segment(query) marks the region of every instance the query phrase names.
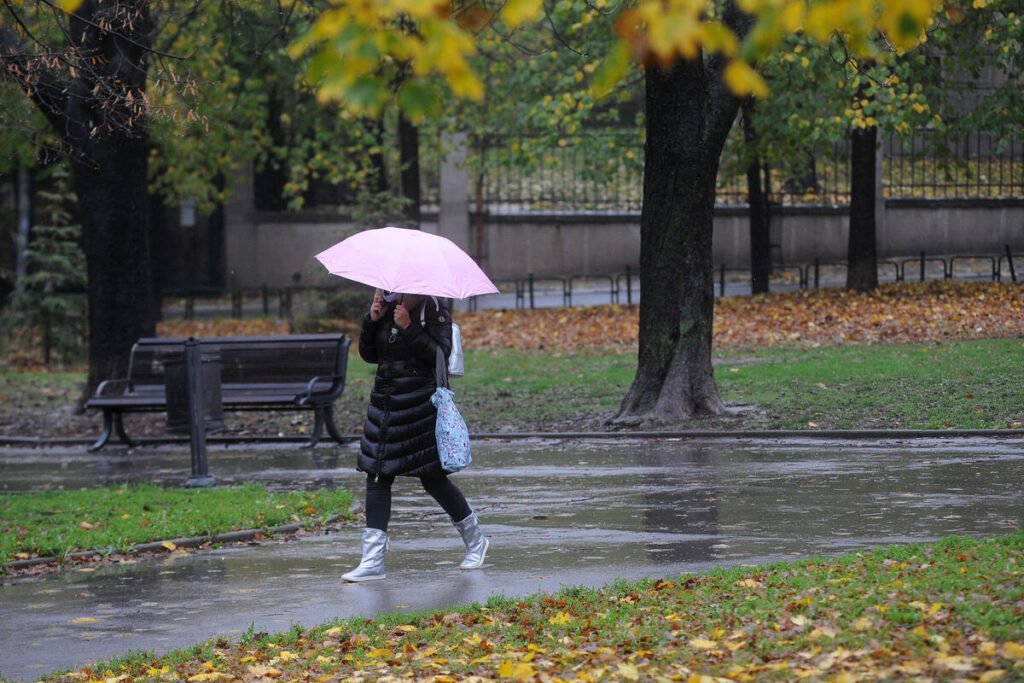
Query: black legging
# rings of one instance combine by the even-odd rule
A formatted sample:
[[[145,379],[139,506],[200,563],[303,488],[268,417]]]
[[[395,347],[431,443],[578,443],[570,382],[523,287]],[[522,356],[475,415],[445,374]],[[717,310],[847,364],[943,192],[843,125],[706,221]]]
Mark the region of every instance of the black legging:
[[[391,488],[395,478],[380,476],[375,482],[375,475],[368,475],[365,500],[366,514],[366,527],[387,531],[391,512],[392,495]],[[467,518],[472,512],[462,492],[443,474],[419,478],[424,490],[436,500],[454,522],[458,522]]]

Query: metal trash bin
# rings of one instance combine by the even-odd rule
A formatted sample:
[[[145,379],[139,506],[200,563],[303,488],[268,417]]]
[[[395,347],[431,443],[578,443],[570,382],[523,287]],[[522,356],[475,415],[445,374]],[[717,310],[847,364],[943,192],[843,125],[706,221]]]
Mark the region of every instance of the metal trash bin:
[[[168,355],[164,360],[164,373],[167,410],[166,409],[168,431],[178,434],[189,434],[190,430],[189,394],[196,390],[191,385],[186,357],[191,351],[193,359],[198,359],[200,367],[198,372],[201,395],[193,398],[202,400],[203,423],[207,433],[224,429],[221,381],[221,357],[217,352],[209,349],[201,349],[195,340],[189,338],[181,352]]]

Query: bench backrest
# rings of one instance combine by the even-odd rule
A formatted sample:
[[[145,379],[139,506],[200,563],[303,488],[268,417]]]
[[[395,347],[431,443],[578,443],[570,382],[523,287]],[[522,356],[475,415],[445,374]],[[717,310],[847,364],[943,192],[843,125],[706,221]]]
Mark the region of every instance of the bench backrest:
[[[202,352],[213,351],[220,361],[222,391],[229,392],[235,389],[255,389],[262,386],[286,390],[303,391],[314,376],[340,376],[339,389],[344,386],[349,340],[342,334],[315,334],[256,337],[197,338]],[[133,346],[129,366],[129,378],[136,393],[162,393],[164,388],[165,363],[184,351],[185,338],[142,338]],[[318,389],[323,390],[332,383],[325,382]]]

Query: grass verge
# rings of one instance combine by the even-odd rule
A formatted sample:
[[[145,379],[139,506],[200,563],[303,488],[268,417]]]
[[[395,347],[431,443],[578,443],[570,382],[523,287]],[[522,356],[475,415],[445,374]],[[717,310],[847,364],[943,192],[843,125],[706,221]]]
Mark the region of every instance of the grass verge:
[[[331,490],[275,492],[257,484],[203,489],[166,489],[143,484],[68,491],[50,491],[0,494],[0,567],[13,560],[52,556],[62,558],[72,552],[86,550],[109,550],[122,553],[137,544],[187,537],[206,537],[237,530],[266,529],[296,522],[315,527],[333,515],[347,516],[353,493],[342,489]]]
[[[1024,353],[1024,340],[1006,338],[929,343],[807,348],[764,348],[716,352],[715,376],[724,402],[747,409],[714,420],[698,420],[666,427],[728,430],[743,429],[1014,429],[1024,426],[1024,387],[1018,379]],[[522,351],[502,349],[466,351],[467,375],[452,382],[459,407],[472,432],[603,430],[632,382],[636,367],[635,352],[593,351]],[[0,373],[0,432],[22,435],[96,435],[100,427],[98,415],[71,418],[65,407],[77,397],[76,383],[85,377],[71,373]],[[334,411],[341,430],[349,434],[361,431],[375,368],[353,354],[349,362],[348,384]],[[230,413],[225,414],[230,433],[299,435],[308,432],[313,418],[289,413]],[[125,417],[130,434],[166,434],[163,414]]]
[[[748,403],[757,406],[763,414],[755,418],[771,429],[829,428],[836,429],[1018,429],[1024,426],[1024,386],[1018,379],[1024,357],[1024,341],[1017,339],[991,339],[928,344],[853,346],[834,348],[757,350],[738,356],[730,353],[716,369],[716,379],[726,403]]]
[[[553,595],[537,595],[520,600],[495,597],[483,605],[470,605],[439,613],[348,620],[272,635],[247,633],[238,643],[215,641],[163,656],[135,655],[70,674],[53,674],[44,680],[284,680],[575,681],[852,680],[1006,681],[1024,678],[1024,579],[1024,532],[988,540],[950,538],[934,544],[900,546],[843,556],[756,568],[738,567],[660,581],[622,582],[598,589],[570,588]]]

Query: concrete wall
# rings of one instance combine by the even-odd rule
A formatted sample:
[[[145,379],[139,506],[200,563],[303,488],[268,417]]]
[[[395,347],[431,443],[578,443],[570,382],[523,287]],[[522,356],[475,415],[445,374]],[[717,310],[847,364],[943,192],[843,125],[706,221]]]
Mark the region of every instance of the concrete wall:
[[[493,279],[520,278],[529,273],[539,276],[617,273],[639,264],[639,215],[612,216],[525,216],[487,217],[478,232],[483,236],[468,249]],[[334,282],[312,256],[353,232],[357,228],[343,216],[302,216],[232,211],[229,206],[226,242],[227,282],[234,286],[283,285],[292,282],[296,272],[306,284]],[[879,231],[879,252],[881,257],[912,256],[923,250],[935,255],[1001,253],[1007,243],[1017,252],[1024,251],[1024,202],[978,204],[887,202],[884,222]],[[807,263],[818,257],[825,261],[846,259],[847,218],[845,209],[817,208],[789,208],[773,215],[777,231],[781,230],[781,259],[787,263]],[[749,263],[748,221],[743,209],[722,209],[715,215],[713,262],[744,268]],[[439,232],[438,217],[425,215],[423,230]],[[465,245],[467,239],[464,222],[454,240]]]

